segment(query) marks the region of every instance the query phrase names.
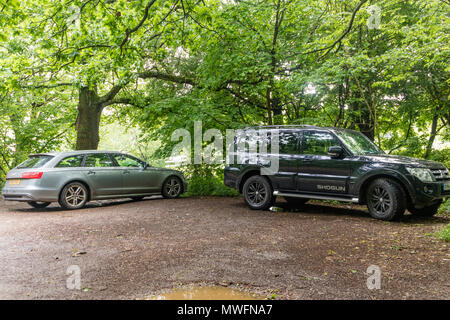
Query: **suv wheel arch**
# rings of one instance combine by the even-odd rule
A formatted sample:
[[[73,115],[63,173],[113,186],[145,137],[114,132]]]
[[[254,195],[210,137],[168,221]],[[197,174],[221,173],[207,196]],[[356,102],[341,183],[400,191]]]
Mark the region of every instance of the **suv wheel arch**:
[[[251,177],[257,175],[261,175],[261,173],[260,169],[251,169],[249,170],[243,174],[238,183],[238,190],[241,195],[243,191],[243,187],[246,181],[247,180]],[[268,179],[270,184],[272,185],[270,179]]]
[[[375,174],[365,179],[361,184],[358,192],[360,201],[358,202],[361,204],[367,204],[367,201],[366,196],[367,190],[371,183],[377,179],[387,179],[392,180],[398,184],[403,190],[405,195],[406,195],[406,200],[408,204],[412,204],[413,202],[413,197],[411,193],[411,191],[404,182],[400,179],[392,175],[386,174]]]

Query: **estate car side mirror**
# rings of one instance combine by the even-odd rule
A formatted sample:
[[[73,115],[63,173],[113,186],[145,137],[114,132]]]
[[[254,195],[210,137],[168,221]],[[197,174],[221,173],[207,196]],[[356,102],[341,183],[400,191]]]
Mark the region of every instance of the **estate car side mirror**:
[[[328,150],[328,155],[332,158],[339,158],[343,155],[344,151],[342,147],[340,146],[330,146]]]

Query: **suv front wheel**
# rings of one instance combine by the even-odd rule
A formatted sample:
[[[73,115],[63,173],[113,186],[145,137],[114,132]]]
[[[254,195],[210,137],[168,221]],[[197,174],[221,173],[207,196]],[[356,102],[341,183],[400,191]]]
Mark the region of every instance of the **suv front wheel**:
[[[390,221],[401,217],[404,213],[406,206],[405,194],[401,186],[389,179],[381,178],[382,179],[377,179],[370,184],[366,194],[367,205],[370,215],[377,219]]]
[[[247,204],[251,209],[258,210],[265,210],[271,207],[275,201],[275,197],[273,195],[273,191],[271,186],[269,182],[265,177],[259,176],[252,176],[245,181],[243,188],[243,193],[244,199]]]

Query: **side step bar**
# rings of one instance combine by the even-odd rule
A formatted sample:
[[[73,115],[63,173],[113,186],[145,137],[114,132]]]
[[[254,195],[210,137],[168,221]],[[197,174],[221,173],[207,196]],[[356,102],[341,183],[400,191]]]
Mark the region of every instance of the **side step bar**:
[[[324,200],[328,200],[343,201],[347,202],[358,203],[359,202],[359,198],[355,197],[351,198],[340,197],[328,196],[315,195],[309,194],[287,193],[283,193],[278,191],[274,191],[273,195],[278,196],[294,197],[299,198],[317,199]]]

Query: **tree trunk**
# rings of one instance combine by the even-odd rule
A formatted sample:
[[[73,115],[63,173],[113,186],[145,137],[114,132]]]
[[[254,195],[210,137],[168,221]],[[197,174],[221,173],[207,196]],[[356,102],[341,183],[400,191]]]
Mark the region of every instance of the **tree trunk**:
[[[426,149],[424,157],[426,159],[428,159],[431,153],[433,144],[437,134],[438,113],[438,108],[436,108],[434,113],[432,123],[430,135],[426,148]]]
[[[95,89],[91,89],[87,87],[82,87],[79,92],[78,115],[76,126],[77,133],[76,150],[94,150],[98,148],[100,119],[103,108]]]

